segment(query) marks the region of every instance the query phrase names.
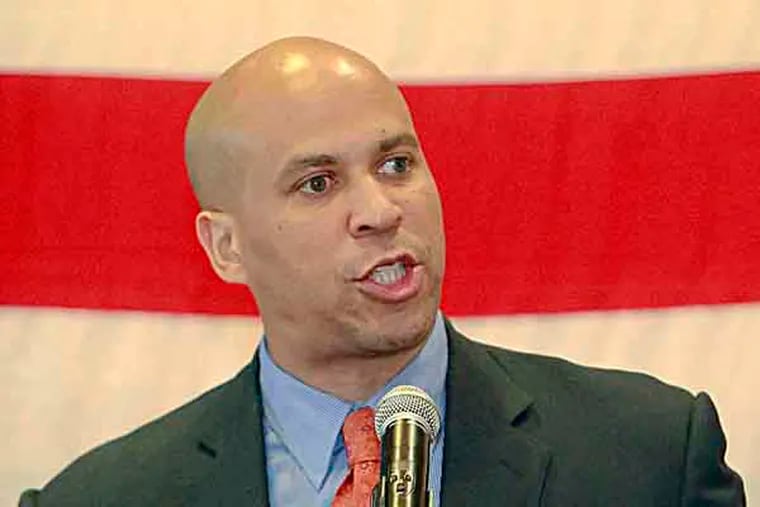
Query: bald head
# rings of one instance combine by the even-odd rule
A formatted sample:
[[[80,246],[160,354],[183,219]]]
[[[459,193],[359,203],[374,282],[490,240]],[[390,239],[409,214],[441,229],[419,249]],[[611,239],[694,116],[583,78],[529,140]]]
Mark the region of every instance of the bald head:
[[[317,39],[294,38],[277,41],[243,58],[210,85],[191,115],[186,132],[187,165],[202,209],[196,216],[196,234],[215,271],[225,282],[246,284],[256,298],[272,354],[279,365],[315,387],[322,383],[308,373],[322,370],[336,358],[353,359],[403,354],[398,363],[404,365],[431,330],[439,300],[444,261],[444,241],[441,205],[435,182],[420,146],[408,108],[397,87],[371,62],[346,48]],[[366,275],[390,257],[403,259],[404,280],[393,289],[383,288]],[[363,393],[336,393],[346,399],[366,399]]]
[[[320,103],[328,103],[338,97],[358,93],[390,97],[402,107],[406,106],[396,86],[371,62],[354,51],[330,42],[313,38],[295,37],[275,41],[244,57],[227,70],[209,86],[193,110],[187,125],[185,139],[185,158],[191,181],[201,207],[205,209],[231,210],[236,206],[247,171],[255,170],[261,155],[273,150],[272,142],[267,135],[269,130],[287,129],[306,108],[320,108]]]

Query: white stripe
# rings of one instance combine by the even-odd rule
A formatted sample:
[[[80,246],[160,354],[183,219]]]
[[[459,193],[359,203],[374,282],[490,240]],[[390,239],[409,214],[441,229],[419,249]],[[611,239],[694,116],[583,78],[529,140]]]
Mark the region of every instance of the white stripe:
[[[718,2],[714,0],[534,0],[482,0],[463,2],[456,0],[387,0],[382,2],[331,0],[231,0],[223,3],[140,0],[4,0],[0,20],[0,68],[186,76],[213,76],[239,57],[263,43],[279,37],[298,34],[326,37],[365,53],[396,78],[413,81],[445,80],[540,79],[560,76],[672,72],[676,70],[702,70],[760,65],[760,38],[755,35],[760,24],[760,2],[749,0]]]
[[[21,488],[41,485],[70,460],[96,444],[119,435],[167,411],[233,375],[250,358],[261,331],[260,321],[248,318],[21,308],[0,308],[0,385],[13,387],[0,390],[0,433],[6,442],[5,459],[0,462],[0,505],[12,505]],[[465,333],[492,344],[562,356],[587,364],[644,371],[691,389],[709,391],[717,403],[729,440],[729,461],[743,473],[750,491],[760,491],[760,462],[755,451],[760,445],[760,379],[756,369],[759,355],[760,304],[669,309],[665,310],[455,319],[455,324]]]

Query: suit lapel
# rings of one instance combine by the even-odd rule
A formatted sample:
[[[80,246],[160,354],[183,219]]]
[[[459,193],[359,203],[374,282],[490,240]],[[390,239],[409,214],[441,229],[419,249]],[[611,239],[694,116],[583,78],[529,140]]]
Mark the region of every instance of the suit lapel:
[[[471,342],[460,334],[447,322],[447,334],[449,338],[449,368],[447,376],[447,406],[442,489],[442,507],[509,505],[538,505],[546,472],[551,456],[548,448],[519,427],[530,415],[531,397],[513,382],[501,365],[491,356],[485,347]],[[198,505],[246,505],[254,507],[267,507],[268,501],[265,450],[263,437],[261,391],[258,382],[258,355],[232,380],[213,393],[218,399],[207,411],[208,418],[194,439],[195,452],[203,455],[206,470],[202,470],[203,481],[193,485]]]
[[[201,433],[196,442],[196,451],[205,455],[208,464],[207,479],[198,486],[197,505],[243,505],[255,507],[268,507],[266,461],[263,435],[261,394],[258,382],[258,354],[253,361],[231,381],[220,389],[218,404],[214,409],[216,413],[210,418],[211,422]]]
[[[446,420],[442,492],[442,507],[509,505],[539,505],[545,475],[550,459],[550,450],[520,428],[521,423],[530,416],[531,397],[513,382],[501,365],[491,356],[486,347],[471,342],[462,336],[447,321],[447,333],[449,337],[449,368],[447,382]]]

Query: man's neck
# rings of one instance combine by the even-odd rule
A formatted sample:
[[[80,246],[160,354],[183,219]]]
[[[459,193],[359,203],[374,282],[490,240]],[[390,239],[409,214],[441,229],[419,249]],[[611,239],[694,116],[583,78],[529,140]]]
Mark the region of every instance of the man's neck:
[[[360,402],[369,399],[410,363],[427,341],[423,339],[412,348],[393,351],[392,353],[359,355],[337,354],[326,355],[322,354],[296,354],[284,344],[274,340],[267,340],[267,349],[275,364],[307,385],[347,401]]]

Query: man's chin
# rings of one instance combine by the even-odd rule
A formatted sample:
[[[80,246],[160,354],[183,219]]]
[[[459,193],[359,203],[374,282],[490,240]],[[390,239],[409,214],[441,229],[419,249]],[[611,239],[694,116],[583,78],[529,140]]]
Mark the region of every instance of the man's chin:
[[[435,311],[432,312],[407,312],[377,320],[374,325],[375,329],[370,333],[365,342],[373,353],[379,355],[389,355],[420,348],[431,332],[435,319]]]

